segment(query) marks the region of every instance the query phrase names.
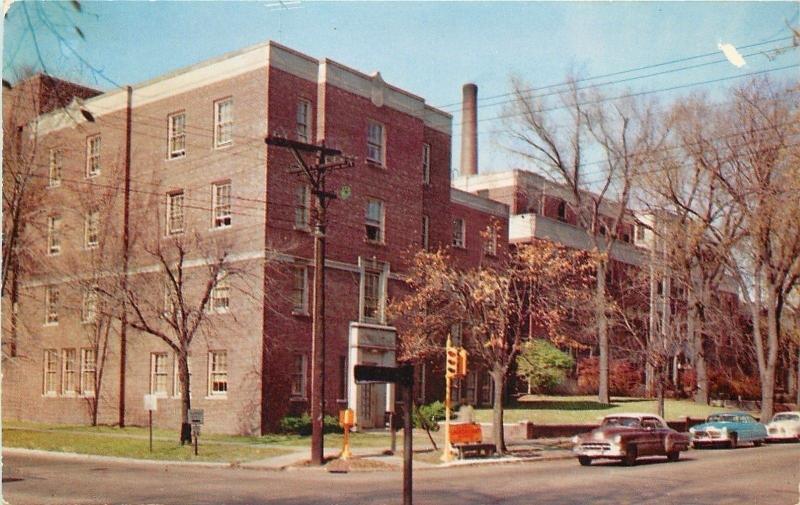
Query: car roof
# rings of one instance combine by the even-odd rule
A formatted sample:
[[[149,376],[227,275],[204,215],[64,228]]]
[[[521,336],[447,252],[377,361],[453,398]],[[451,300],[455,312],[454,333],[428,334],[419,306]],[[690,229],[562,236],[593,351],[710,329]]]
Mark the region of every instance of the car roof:
[[[800,415],[800,411],[786,411],[782,412],[775,412],[773,416],[775,415],[784,414],[791,414]]]
[[[667,422],[662,418],[656,414],[650,413],[619,413],[617,414],[609,414],[603,417],[606,418],[620,417],[635,418],[640,419],[644,417],[652,417],[660,420],[663,422]]]
[[[753,415],[748,412],[740,411],[736,411],[730,412],[724,411],[726,412],[720,412],[709,414],[708,418],[709,417],[713,415],[747,415],[751,416]]]

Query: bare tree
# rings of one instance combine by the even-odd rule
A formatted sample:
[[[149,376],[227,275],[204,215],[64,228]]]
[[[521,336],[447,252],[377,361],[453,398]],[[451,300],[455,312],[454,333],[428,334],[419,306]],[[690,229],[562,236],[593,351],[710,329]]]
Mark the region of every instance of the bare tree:
[[[594,310],[600,364],[598,397],[600,402],[609,404],[609,317],[610,307],[607,277],[615,246],[621,237],[623,223],[629,217],[629,207],[635,173],[646,165],[648,152],[659,147],[664,138],[663,132],[659,132],[655,109],[652,105],[639,102],[632,98],[608,101],[596,91],[580,88],[572,78],[563,91],[551,99],[532,94],[528,85],[518,79],[512,79],[514,100],[507,114],[509,134],[512,142],[511,150],[531,162],[532,168],[567,188],[572,198],[567,204],[576,218],[578,226],[585,231],[592,248],[595,272]],[[585,155],[594,151],[602,153],[602,164],[595,166],[586,162]]]

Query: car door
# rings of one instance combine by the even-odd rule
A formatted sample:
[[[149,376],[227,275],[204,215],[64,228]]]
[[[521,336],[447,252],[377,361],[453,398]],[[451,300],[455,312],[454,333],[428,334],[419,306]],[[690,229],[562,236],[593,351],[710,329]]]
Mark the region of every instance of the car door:
[[[659,420],[655,418],[645,417],[641,423],[644,433],[642,440],[638,448],[640,455],[655,455],[663,453],[664,437],[665,435]]]

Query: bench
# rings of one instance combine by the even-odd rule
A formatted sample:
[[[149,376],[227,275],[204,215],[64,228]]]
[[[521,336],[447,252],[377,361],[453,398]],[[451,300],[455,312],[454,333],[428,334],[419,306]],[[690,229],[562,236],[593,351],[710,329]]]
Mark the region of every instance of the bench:
[[[451,424],[449,428],[450,442],[452,447],[458,451],[458,458],[463,460],[466,456],[474,454],[480,456],[492,456],[495,452],[495,445],[483,443],[482,438],[482,433],[480,424],[474,423],[458,423],[456,424]]]

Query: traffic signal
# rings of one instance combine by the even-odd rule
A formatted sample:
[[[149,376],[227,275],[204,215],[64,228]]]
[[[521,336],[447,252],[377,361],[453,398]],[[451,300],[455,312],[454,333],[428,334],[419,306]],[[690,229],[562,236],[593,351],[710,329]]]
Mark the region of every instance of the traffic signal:
[[[457,377],[458,373],[459,355],[458,348],[452,347],[446,347],[446,377],[451,379]]]
[[[467,373],[467,355],[468,357],[467,351],[463,348],[459,348],[458,354],[457,373],[458,377],[465,377]]]

